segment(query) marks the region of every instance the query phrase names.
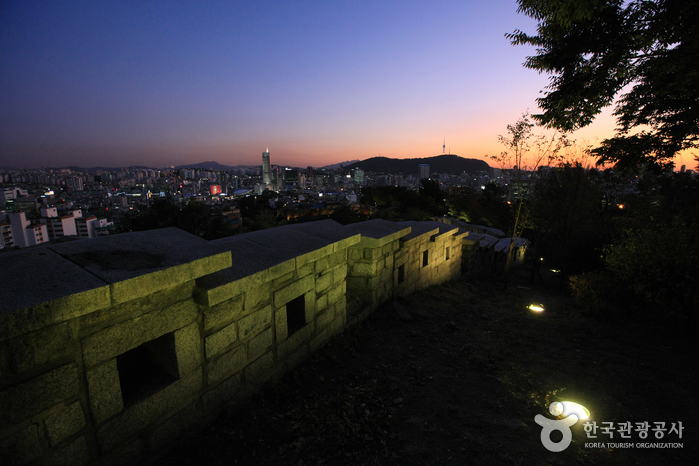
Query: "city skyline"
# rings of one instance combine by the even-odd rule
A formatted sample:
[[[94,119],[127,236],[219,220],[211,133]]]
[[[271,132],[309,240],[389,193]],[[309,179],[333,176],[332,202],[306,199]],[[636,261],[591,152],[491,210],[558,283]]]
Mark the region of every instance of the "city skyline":
[[[0,84],[0,165],[34,169],[43,166],[117,166],[144,165],[158,167],[213,161],[226,165],[256,165],[264,147],[270,147],[278,165],[323,166],[348,160],[384,156],[392,158],[430,157],[446,151],[467,158],[486,159],[503,151],[497,138],[526,111],[537,113],[535,100],[549,79],[521,66],[533,48],[512,46],[504,35],[517,29],[533,32],[537,23],[518,12],[515,0],[493,2],[325,3],[321,2],[233,4],[215,2],[204,7],[195,2],[97,3],[9,4],[0,9],[0,55],[4,63]],[[614,121],[609,109],[593,125],[573,136],[592,144],[613,134]]]

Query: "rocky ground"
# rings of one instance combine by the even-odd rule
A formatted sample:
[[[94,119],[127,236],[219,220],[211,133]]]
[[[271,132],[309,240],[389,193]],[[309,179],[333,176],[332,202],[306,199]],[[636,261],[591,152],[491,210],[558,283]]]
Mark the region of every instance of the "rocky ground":
[[[514,279],[508,289],[484,282],[454,282],[426,290],[382,307],[365,323],[347,331],[286,377],[266,385],[260,394],[245,406],[224,414],[212,425],[183,442],[160,462],[164,465],[445,465],[484,464],[688,464],[698,453],[699,411],[695,400],[697,376],[697,352],[691,332],[651,323],[630,323],[627,317],[589,316],[560,291],[554,275],[543,276],[543,281],[529,283],[525,273]],[[547,409],[551,401],[577,401],[588,408],[599,429],[610,422],[615,429],[623,422],[664,422],[667,430],[659,440],[651,430],[646,440],[634,429],[625,440],[616,429],[611,437],[598,430],[596,439],[588,438],[580,420],[573,428],[573,443],[559,454],[547,451],[540,440],[542,428],[533,420],[537,413],[552,418]],[[614,443],[680,442],[684,448],[660,449],[622,448]],[[529,303],[542,303],[546,311],[537,314],[526,309]],[[682,435],[668,432],[672,424],[682,422]],[[554,433],[551,438],[558,442],[561,434]]]

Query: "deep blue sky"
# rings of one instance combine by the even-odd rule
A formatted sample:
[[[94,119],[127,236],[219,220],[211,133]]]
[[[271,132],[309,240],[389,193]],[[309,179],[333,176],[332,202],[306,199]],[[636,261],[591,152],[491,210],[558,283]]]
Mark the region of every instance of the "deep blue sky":
[[[352,1],[317,2],[153,1],[3,1],[0,10],[0,166],[121,165],[140,164],[158,167],[211,160],[230,165],[260,163],[260,153],[269,146],[273,163],[302,166],[327,164],[381,155],[398,158],[430,156],[441,153],[443,137],[452,153],[477,158],[500,153],[497,137],[526,110],[536,111],[535,100],[548,78],[520,65],[534,50],[510,45],[503,35],[518,28],[534,33],[535,22],[517,11],[515,0],[422,2]],[[586,133],[586,138],[611,135],[608,116]]]

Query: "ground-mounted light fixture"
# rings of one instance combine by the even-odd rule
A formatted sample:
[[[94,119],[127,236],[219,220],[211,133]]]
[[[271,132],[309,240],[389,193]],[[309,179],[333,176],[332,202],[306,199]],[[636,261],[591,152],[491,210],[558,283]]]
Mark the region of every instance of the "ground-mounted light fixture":
[[[568,417],[571,415],[576,415],[579,420],[584,420],[590,418],[590,413],[588,409],[578,403],[567,401],[561,402],[554,402],[549,406],[549,410],[553,416]]]
[[[543,304],[530,304],[530,305],[526,307],[531,311],[539,313],[544,311],[544,307]]]

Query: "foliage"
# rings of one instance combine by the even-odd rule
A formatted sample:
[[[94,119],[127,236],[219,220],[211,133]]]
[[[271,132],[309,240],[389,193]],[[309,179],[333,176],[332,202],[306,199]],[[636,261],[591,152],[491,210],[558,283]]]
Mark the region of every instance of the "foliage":
[[[514,219],[510,232],[511,239],[504,271],[504,281],[506,286],[516,244],[530,220],[530,204],[528,200],[534,178],[539,168],[549,167],[561,158],[560,151],[571,144],[564,136],[554,134],[549,137],[542,134],[536,134],[531,130],[535,125],[531,122],[529,114],[525,113],[516,123],[507,126],[508,136],[499,135],[499,142],[507,149],[498,156],[494,156],[490,158],[499,164],[504,171],[506,167],[513,166],[509,184],[513,191],[510,196],[514,201]]]
[[[230,236],[235,232],[231,225],[226,224],[220,212],[216,212],[204,203],[198,202],[190,202],[181,207],[176,204],[173,198],[167,197],[163,199],[156,199],[150,207],[137,212],[123,213],[118,222],[118,232],[139,231],[171,227],[175,227],[209,240]]]
[[[480,190],[470,187],[464,187],[450,193],[446,199],[448,214],[465,222],[492,227],[508,231],[512,220],[512,210],[506,199],[506,193],[504,189],[495,183],[491,182],[485,185],[484,189]]]
[[[601,249],[610,240],[613,227],[610,221],[609,215],[605,215],[600,204],[602,197],[599,181],[599,173],[595,170],[585,170],[580,164],[565,164],[549,171],[547,175],[537,180],[531,218],[535,245],[539,256],[545,257],[548,265],[560,270],[565,276],[599,268],[600,263],[599,258]]]
[[[627,231],[623,238],[606,249],[606,265],[618,286],[630,290],[639,306],[649,307],[696,321],[699,307],[699,296],[695,292],[699,287],[699,247],[695,235],[695,228],[677,217],[669,224],[663,224],[652,227]]]
[[[429,220],[434,216],[444,215],[447,211],[445,202],[446,194],[442,192],[436,182],[429,180],[429,183],[423,183],[421,191],[419,192],[403,187],[390,186],[364,189],[362,196],[362,203],[377,209],[372,218],[381,218],[393,221],[420,220]]]
[[[699,3],[685,0],[566,0],[553,2],[549,0],[518,0],[519,10],[538,21],[537,35],[529,35],[519,30],[506,35],[514,45],[527,44],[537,47],[537,54],[527,58],[524,66],[551,75],[551,83],[544,97],[537,99],[543,113],[533,117],[540,123],[568,132],[590,124],[603,108],[612,105],[617,97],[615,112],[618,126],[616,136],[606,140],[593,152],[603,162],[613,162],[622,167],[632,167],[641,164],[668,166],[678,151],[699,146],[699,60]]]
[[[616,209],[624,214],[613,218],[623,229],[623,234],[604,248],[604,270],[571,278],[571,289],[575,296],[592,307],[598,309],[611,304],[620,309],[633,310],[639,313],[646,311],[675,320],[697,323],[696,311],[699,307],[699,300],[695,291],[699,285],[699,244],[696,240],[696,230],[699,225],[699,180],[683,173],[657,175],[646,173],[637,181],[635,192],[624,197],[624,210]]]

